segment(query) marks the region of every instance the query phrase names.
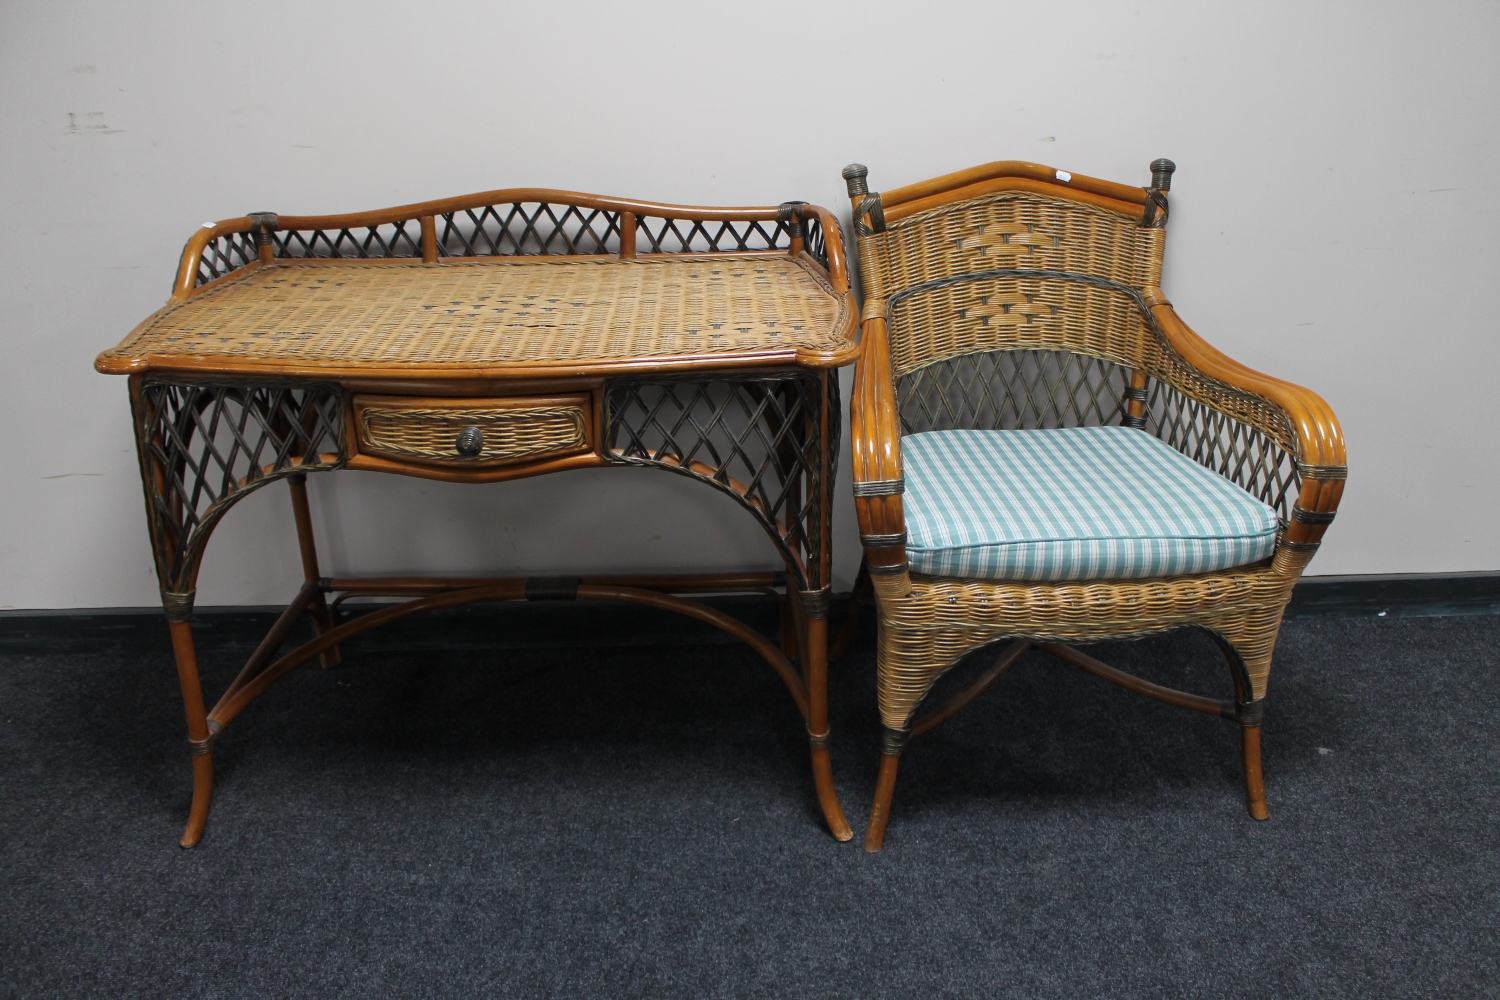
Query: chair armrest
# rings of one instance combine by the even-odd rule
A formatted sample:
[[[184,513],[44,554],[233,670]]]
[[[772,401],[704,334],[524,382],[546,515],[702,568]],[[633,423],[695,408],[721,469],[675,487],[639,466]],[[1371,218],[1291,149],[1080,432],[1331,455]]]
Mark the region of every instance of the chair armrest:
[[[872,315],[864,319],[861,354],[856,364],[850,411],[851,447],[856,515],[872,582],[879,597],[892,598],[908,595],[911,588],[906,557],[900,439],[900,420],[896,404],[884,315]]]
[[[1282,545],[1278,547],[1278,561],[1283,547],[1310,558],[1338,507],[1343,490],[1346,471],[1346,453],[1340,425],[1330,406],[1313,391],[1253,370],[1221,353],[1183,322],[1158,288],[1146,288],[1144,296],[1163,335],[1182,360],[1206,376],[1271,403],[1285,414],[1294,441],[1301,486]]]

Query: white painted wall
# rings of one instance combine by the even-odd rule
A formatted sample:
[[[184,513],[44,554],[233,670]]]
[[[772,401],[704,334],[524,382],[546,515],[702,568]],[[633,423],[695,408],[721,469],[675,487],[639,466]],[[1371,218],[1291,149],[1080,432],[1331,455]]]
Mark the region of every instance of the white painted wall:
[[[94,374],[91,360],[165,300],[182,243],[199,223],[261,209],[293,214],[347,212],[506,186],[549,186],[689,203],[773,203],[799,197],[844,210],[840,167],[863,160],[877,190],[995,159],[1028,159],[1123,182],[1145,183],[1151,158],[1177,160],[1166,287],[1184,317],[1218,346],[1254,367],[1317,388],[1340,414],[1349,442],[1350,488],[1313,573],[1431,572],[1500,569],[1497,322],[1485,306],[1497,276],[1496,122],[1500,120],[1500,4],[1293,3],[657,4],[298,2],[7,3],[0,7],[0,338],[0,469],[0,607],[146,606],[157,601],[122,380]],[[507,485],[468,487],[353,473],[311,479],[326,573],[772,567],[771,548],[730,500],[678,478],[645,471],[597,470]],[[200,579],[199,604],[273,603],[287,598],[300,577],[284,489],[275,486],[243,502],[218,531]],[[839,587],[847,587],[858,558],[848,498],[837,509]]]

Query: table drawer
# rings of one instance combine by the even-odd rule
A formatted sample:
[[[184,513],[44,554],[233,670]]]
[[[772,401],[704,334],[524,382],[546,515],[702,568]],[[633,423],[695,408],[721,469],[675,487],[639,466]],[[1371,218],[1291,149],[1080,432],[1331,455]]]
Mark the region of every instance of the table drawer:
[[[478,466],[510,464],[590,451],[591,398],[587,393],[567,396],[500,398],[445,398],[355,395],[353,405],[359,452],[394,459],[455,466]]]

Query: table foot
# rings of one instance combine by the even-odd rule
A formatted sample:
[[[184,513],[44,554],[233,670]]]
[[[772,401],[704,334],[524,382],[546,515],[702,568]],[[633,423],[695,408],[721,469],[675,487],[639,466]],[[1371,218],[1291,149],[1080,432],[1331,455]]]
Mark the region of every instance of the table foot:
[[[184,848],[194,847],[201,839],[204,833],[210,809],[213,790],[213,765],[211,752],[193,754],[194,788],[189,818],[179,845]]]
[[[828,734],[820,736],[810,736],[812,772],[818,799],[830,832],[837,841],[846,842],[852,839],[853,832],[843,812],[836,792],[827,742]]]

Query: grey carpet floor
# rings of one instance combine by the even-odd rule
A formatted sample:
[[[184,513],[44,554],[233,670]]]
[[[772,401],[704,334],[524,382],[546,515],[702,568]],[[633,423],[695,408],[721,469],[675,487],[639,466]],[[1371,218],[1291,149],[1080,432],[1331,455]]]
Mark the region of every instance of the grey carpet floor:
[[[912,745],[903,766],[885,853],[875,857],[826,836],[813,800],[798,717],[772,673],[735,645],[412,654],[364,646],[346,671],[303,670],[282,682],[229,729],[218,750],[218,790],[206,840],[192,852],[176,848],[190,788],[175,679],[168,655],[0,657],[0,994],[19,997],[1439,997],[1496,995],[1500,886],[1500,617],[1289,621],[1277,655],[1265,729],[1270,821],[1252,822],[1241,803],[1236,732],[1229,723],[1151,703],[1033,653],[956,721]],[[833,670],[835,764],[845,807],[862,834],[876,765],[872,648],[867,641]],[[1096,648],[1097,656],[1158,681],[1224,696],[1229,677],[1207,637],[1185,633]],[[209,651],[206,673],[217,691],[236,667]]]

